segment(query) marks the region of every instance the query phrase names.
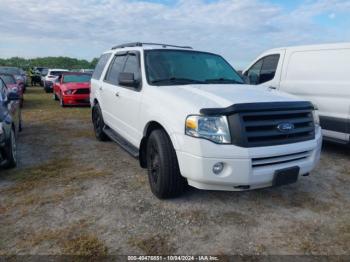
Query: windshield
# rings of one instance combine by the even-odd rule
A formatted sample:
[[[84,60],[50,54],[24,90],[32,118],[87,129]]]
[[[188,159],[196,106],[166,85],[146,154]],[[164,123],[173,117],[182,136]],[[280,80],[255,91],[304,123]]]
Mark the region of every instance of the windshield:
[[[3,73],[11,74],[15,75],[19,75],[21,74],[21,70],[19,68],[7,67],[0,67],[0,72]]]
[[[76,75],[73,74],[69,75],[64,75],[63,79],[63,83],[71,83],[86,82],[90,82],[91,78],[91,75],[85,74],[78,74]]]
[[[145,62],[147,79],[149,84],[158,85],[170,85],[193,84],[211,84],[215,83],[220,84],[229,84],[236,83],[243,84],[244,82],[238,74],[229,64],[229,63],[220,56],[214,54],[201,52],[180,50],[147,50],[145,53]]]
[[[13,76],[7,75],[0,75],[0,79],[1,77],[5,83],[5,84],[9,85],[7,84],[16,84],[16,82]]]

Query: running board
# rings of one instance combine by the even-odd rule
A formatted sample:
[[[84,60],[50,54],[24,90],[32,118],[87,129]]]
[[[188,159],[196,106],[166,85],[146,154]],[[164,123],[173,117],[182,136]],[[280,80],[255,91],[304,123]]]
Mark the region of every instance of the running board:
[[[139,152],[138,148],[137,148],[120,135],[109,127],[105,127],[104,126],[103,131],[109,138],[115,142],[120,146],[132,156],[136,158],[139,158]]]

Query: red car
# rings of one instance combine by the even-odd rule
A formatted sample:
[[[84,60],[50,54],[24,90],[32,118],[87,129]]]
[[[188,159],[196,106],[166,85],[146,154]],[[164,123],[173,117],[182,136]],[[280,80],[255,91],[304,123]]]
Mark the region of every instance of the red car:
[[[2,78],[6,85],[8,89],[18,93],[18,94],[20,98],[20,107],[23,107],[24,95],[23,96],[24,91],[24,87],[23,83],[19,83],[16,80],[15,76],[11,74],[1,73],[0,74],[0,78]]]
[[[55,100],[59,100],[62,107],[69,105],[90,105],[90,86],[91,74],[67,72],[59,76],[53,86],[53,95]]]

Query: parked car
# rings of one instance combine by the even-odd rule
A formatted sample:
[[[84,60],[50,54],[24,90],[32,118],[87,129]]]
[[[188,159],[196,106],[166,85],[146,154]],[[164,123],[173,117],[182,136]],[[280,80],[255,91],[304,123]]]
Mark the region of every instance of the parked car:
[[[117,46],[102,54],[92,76],[90,102],[92,106],[92,119],[96,137],[100,140],[112,139],[139,160],[141,166],[147,169],[151,191],[159,198],[166,198],[176,196],[182,193],[187,183],[195,188],[211,190],[246,190],[287,184],[296,182],[300,176],[307,176],[319,160],[322,138],[316,111],[310,102],[275,90],[257,88],[253,86],[244,85],[243,80],[224,58],[212,53],[197,51],[187,47],[180,47],[162,44],[152,44],[134,43]]]
[[[20,106],[23,107],[24,99],[24,97],[23,92],[24,94],[23,86],[18,86],[17,82],[16,81],[14,76],[10,74],[0,74],[0,78],[2,78],[7,87],[10,91],[13,91],[18,93],[20,97]]]
[[[62,107],[69,105],[90,105],[90,84],[91,76],[90,74],[74,72],[64,73],[57,78],[54,84],[53,91],[53,96],[55,100],[59,100]]]
[[[19,87],[20,86],[23,90],[25,93],[26,88],[26,84],[27,78],[25,73],[22,69],[15,67],[0,67],[0,74],[10,74],[14,76]]]
[[[0,77],[0,166],[7,168],[14,168],[17,164],[17,145],[16,141],[18,134],[21,129],[21,111],[19,105],[19,100],[20,98],[18,92],[8,89],[4,82]]]
[[[342,143],[350,144],[350,43],[344,43],[340,44],[330,44],[307,46],[302,46],[279,48],[266,51],[251,63],[251,64],[243,73],[249,84],[265,86],[287,92],[298,96],[303,99],[312,101],[319,108],[320,121],[325,139]]]
[[[68,70],[64,69],[50,69],[49,68],[48,73],[44,78],[44,84],[43,82],[44,89],[46,93],[52,92],[53,88],[53,84],[57,78],[59,76],[64,72],[68,72]]]
[[[45,78],[47,76],[48,72],[49,69],[47,68],[43,68],[41,71],[41,80],[40,85],[43,86],[44,86]]]

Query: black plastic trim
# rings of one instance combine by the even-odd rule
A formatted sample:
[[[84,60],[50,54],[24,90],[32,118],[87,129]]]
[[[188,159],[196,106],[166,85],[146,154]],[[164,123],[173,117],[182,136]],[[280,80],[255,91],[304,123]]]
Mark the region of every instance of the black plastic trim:
[[[112,50],[120,48],[131,47],[141,47],[145,45],[151,45],[162,46],[163,48],[170,47],[179,48],[188,49],[192,49],[192,47],[188,46],[182,46],[166,44],[158,43],[147,43],[139,42],[135,42],[133,43],[128,43],[119,45],[112,47]]]
[[[235,104],[231,106],[224,108],[204,108],[200,110],[200,113],[204,115],[229,115],[237,113],[246,112],[267,111],[279,111],[287,109],[288,110],[314,110],[314,105],[310,102],[302,101],[300,102],[273,102],[251,103],[247,103]]]
[[[320,122],[321,126],[323,129],[332,131],[339,132],[343,133],[350,134],[350,124],[348,119],[337,118],[324,116],[320,116]]]
[[[103,130],[104,132],[108,137],[119,145],[132,156],[135,158],[139,158],[139,149],[133,145],[123,137],[119,134],[110,128],[109,127],[105,127]]]

